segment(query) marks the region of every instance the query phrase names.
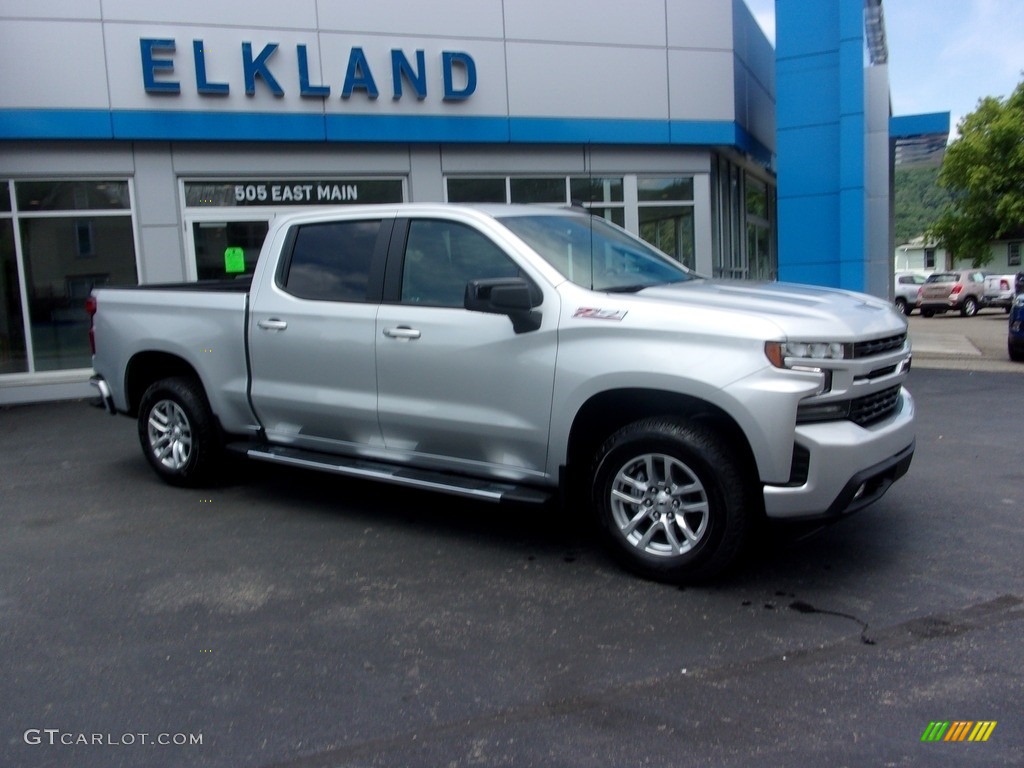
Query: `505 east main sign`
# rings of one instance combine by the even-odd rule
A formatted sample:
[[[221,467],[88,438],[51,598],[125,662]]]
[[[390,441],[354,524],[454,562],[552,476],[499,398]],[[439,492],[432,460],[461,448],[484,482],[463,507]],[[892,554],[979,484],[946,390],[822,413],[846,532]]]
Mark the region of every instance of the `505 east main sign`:
[[[410,56],[401,49],[391,49],[389,72],[382,74],[379,70],[375,73],[362,47],[356,46],[350,48],[346,69],[340,84],[340,98],[348,100],[358,93],[373,101],[381,95],[377,78],[389,75],[393,100],[403,99],[407,89],[421,102],[428,97],[428,69],[425,51],[419,48]],[[143,83],[147,93],[157,95],[176,95],[181,93],[182,86],[176,70],[177,42],[172,38],[140,38],[140,51]],[[269,42],[257,53],[251,42],[242,42],[240,60],[245,95],[255,96],[258,82],[276,97],[284,97],[286,92],[273,68],[275,59],[280,58],[278,43]],[[476,65],[471,55],[461,51],[442,51],[439,62],[434,63],[440,70],[444,101],[464,101],[472,96],[478,86]],[[212,72],[208,69],[203,39],[193,39],[192,44],[196,91],[200,96],[227,97],[231,91],[231,83],[224,78],[230,75],[224,72]],[[307,45],[297,44],[295,48],[299,94],[305,98],[327,99],[331,96],[333,85],[311,82]]]

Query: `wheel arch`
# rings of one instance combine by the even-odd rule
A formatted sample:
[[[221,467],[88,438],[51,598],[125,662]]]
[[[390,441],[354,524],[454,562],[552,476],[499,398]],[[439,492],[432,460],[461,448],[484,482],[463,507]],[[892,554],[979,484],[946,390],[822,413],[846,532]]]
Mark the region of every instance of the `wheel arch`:
[[[758,476],[756,459],[749,442],[741,427],[729,414],[714,404],[696,397],[670,391],[641,388],[626,388],[606,391],[593,395],[577,411],[570,430],[566,461],[566,482],[577,482],[585,473],[594,454],[607,437],[623,427],[640,419],[659,416],[679,418],[711,427],[733,451],[746,476],[756,480]]]
[[[139,405],[146,390],[155,382],[163,379],[182,376],[193,377],[202,384],[201,378],[195,368],[187,361],[181,357],[172,353],[153,351],[139,352],[129,360],[125,372],[125,396],[128,416],[137,417]]]

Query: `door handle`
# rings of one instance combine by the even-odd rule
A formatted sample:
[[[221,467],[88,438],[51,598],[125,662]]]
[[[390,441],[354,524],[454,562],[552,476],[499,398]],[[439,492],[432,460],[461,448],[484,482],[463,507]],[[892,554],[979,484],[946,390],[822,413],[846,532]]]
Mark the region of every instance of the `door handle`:
[[[406,327],[397,327],[395,328],[388,328],[383,331],[384,335],[390,338],[406,341],[419,339],[422,333],[418,330]]]
[[[264,320],[260,320],[257,324],[259,328],[270,331],[282,331],[286,329],[288,325],[286,321],[275,319],[268,319]]]

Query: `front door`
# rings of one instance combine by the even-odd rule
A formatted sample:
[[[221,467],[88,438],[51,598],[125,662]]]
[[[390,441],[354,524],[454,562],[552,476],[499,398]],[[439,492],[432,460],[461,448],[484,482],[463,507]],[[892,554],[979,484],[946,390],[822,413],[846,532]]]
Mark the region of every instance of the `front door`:
[[[545,297],[544,320],[539,330],[516,334],[509,317],[466,311],[462,304],[468,280],[520,276],[521,270],[497,244],[468,224],[440,219],[412,219],[403,248],[392,248],[392,257],[400,256],[401,283],[379,308],[376,333],[379,417],[386,448],[393,458],[471,474],[524,480],[539,478],[545,468],[556,350],[557,293]]]

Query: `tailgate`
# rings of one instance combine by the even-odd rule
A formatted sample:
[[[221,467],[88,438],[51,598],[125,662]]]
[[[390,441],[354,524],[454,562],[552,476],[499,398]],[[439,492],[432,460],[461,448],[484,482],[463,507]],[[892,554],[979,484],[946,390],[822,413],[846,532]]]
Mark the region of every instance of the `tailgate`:
[[[944,283],[934,283],[930,284],[925,284],[921,294],[922,298],[947,299],[949,296],[954,284]]]

